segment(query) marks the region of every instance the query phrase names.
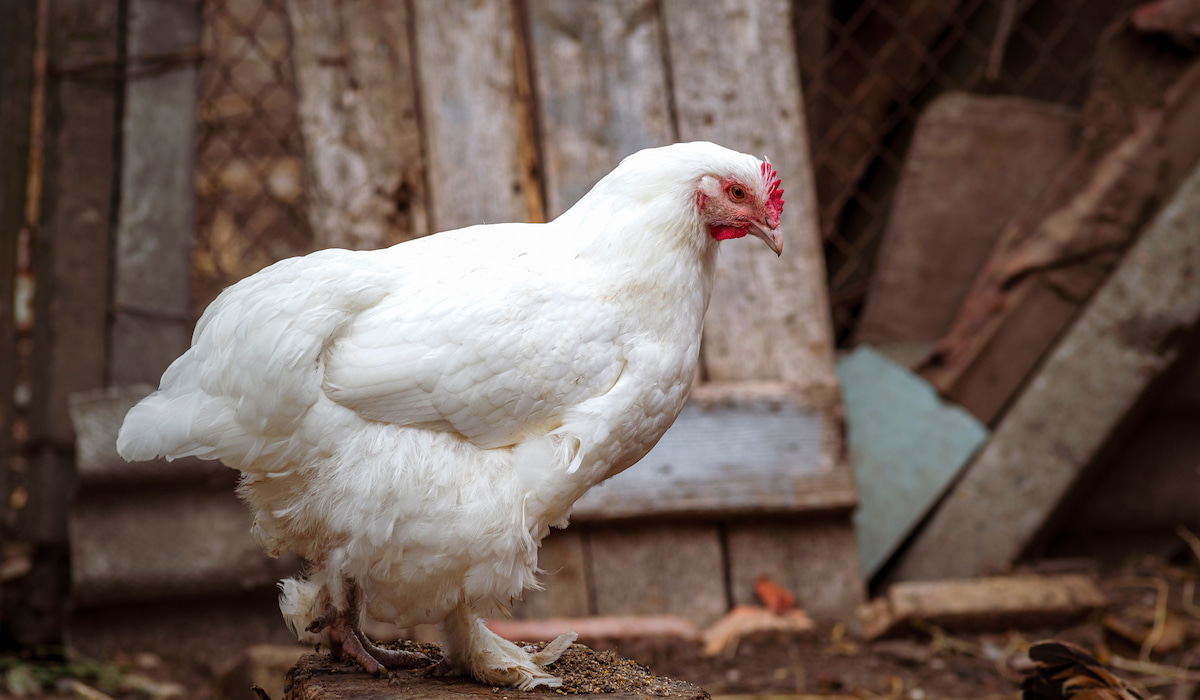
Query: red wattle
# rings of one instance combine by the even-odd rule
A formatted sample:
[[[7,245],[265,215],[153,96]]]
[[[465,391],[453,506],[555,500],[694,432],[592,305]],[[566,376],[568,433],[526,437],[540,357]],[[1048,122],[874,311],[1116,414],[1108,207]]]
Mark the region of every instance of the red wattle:
[[[744,237],[748,234],[748,228],[739,228],[731,226],[719,225],[712,225],[710,228],[710,234],[714,239],[721,240],[726,240]]]

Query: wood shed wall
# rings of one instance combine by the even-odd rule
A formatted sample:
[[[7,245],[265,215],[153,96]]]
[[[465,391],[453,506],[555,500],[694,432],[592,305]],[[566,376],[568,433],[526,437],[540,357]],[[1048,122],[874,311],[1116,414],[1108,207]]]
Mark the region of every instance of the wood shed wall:
[[[191,315],[196,316],[221,287],[281,257],[323,247],[377,248],[446,229],[477,223],[546,220],[562,212],[625,156],[638,149],[683,140],[710,140],[770,158],[787,187],[786,254],[778,259],[762,246],[739,242],[724,247],[706,326],[698,396],[643,474],[635,468],[580,504],[576,525],[547,539],[541,560],[548,590],[531,595],[516,613],[522,616],[675,613],[707,625],[734,604],[753,601],[753,582],[762,574],[797,591],[801,604],[817,615],[847,615],[863,594],[850,516],[857,499],[844,445],[800,78],[789,0],[577,3],[573,2],[374,0],[335,3],[295,0],[266,13],[270,3],[233,1],[205,6],[204,68],[222,79],[195,87],[196,65],[125,84],[119,196],[107,389],[72,397],[81,490],[71,518],[74,602],[95,631],[106,608],[131,602],[266,589],[298,564],[260,556],[248,535],[249,515],[233,496],[228,472],[197,463],[124,465],[110,448],[122,415],[184,346],[188,279],[179,271],[191,252]],[[128,48],[163,54],[186,52],[199,39],[200,7],[131,0]],[[245,58],[256,53],[288,57],[291,74],[269,72]],[[197,161],[174,149],[190,142],[188,115],[199,115]],[[192,244],[190,173],[196,172],[198,235]],[[725,431],[718,445],[704,448],[715,424]]]

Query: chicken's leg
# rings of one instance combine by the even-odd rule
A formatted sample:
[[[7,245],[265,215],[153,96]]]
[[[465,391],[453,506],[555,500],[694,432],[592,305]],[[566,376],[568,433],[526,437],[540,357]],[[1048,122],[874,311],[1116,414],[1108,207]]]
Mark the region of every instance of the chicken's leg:
[[[446,657],[433,672],[468,675],[485,684],[500,686],[514,686],[525,691],[538,686],[559,687],[563,681],[542,668],[555,662],[578,636],[573,632],[560,635],[539,652],[527,651],[504,639],[487,628],[483,620],[471,610],[461,608],[449,614],[442,624],[446,635]]]
[[[412,668],[429,663],[430,659],[421,653],[383,649],[372,643],[361,629],[359,621],[358,586],[347,580],[347,609],[343,611],[329,605],[323,614],[308,626],[307,631],[315,633],[326,630],[331,644],[331,656],[336,660],[345,654],[356,660],[368,673],[378,675],[386,669]]]

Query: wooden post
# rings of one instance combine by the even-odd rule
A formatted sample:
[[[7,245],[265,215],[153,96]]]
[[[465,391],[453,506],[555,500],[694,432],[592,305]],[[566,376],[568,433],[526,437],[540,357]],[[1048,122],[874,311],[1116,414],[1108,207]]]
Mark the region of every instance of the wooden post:
[[[14,449],[13,434],[15,411],[13,400],[17,367],[15,302],[18,237],[29,235],[30,231],[22,231],[26,224],[33,105],[35,46],[37,34],[37,4],[27,2],[11,7],[6,21],[0,24],[0,496],[9,499],[8,474]]]
[[[118,134],[116,111],[120,82],[113,79],[119,56],[119,15],[117,3],[100,0],[57,0],[50,5],[48,32],[47,128],[45,134],[42,215],[35,248],[36,295],[33,346],[33,390],[29,407],[31,443],[39,447],[28,456],[26,479],[28,502],[19,514],[18,534],[34,547],[33,569],[21,582],[17,618],[8,622],[23,644],[61,644],[69,573],[67,522],[72,493],[74,436],[66,399],[71,392],[103,386],[106,373],[110,238],[115,167],[113,143]]]
[[[139,383],[157,384],[164,369],[189,346],[192,322],[189,305],[192,248],[195,231],[195,132],[197,109],[197,71],[201,24],[200,1],[166,2],[159,0],[128,0],[127,75],[123,107],[119,211],[116,229],[112,288],[113,312],[107,382],[118,386]],[[161,73],[141,74],[142,67],[154,57],[173,57]]]

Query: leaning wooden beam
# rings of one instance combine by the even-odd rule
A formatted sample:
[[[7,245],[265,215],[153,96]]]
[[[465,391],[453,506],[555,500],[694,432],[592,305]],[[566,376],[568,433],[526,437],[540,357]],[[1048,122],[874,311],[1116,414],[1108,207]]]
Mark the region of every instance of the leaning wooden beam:
[[[966,577],[1001,571],[1016,560],[1046,524],[1047,520],[1155,379],[1176,360],[1186,331],[1200,322],[1200,287],[1194,279],[1200,264],[1200,169],[1195,169],[1129,252],[999,425],[992,439],[917,539],[897,569],[898,580]]]
[[[920,373],[950,399],[992,425],[1085,302],[1111,272],[1122,252],[1152,215],[1154,203],[1166,198],[1185,178],[1200,157],[1200,141],[1194,126],[1200,118],[1200,65],[1192,65],[1164,95],[1161,107],[1148,107],[1126,137],[1103,154],[1094,152],[1101,146],[1097,139],[1085,139],[1037,200],[1008,224],[958,311],[955,320]]]

